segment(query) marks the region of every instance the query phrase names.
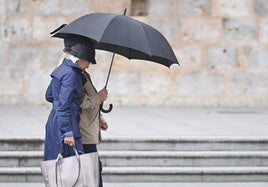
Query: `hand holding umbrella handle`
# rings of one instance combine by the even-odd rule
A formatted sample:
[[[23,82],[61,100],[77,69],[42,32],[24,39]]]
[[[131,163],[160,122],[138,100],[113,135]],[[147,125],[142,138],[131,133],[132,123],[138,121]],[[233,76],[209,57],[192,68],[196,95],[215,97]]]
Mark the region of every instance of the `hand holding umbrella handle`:
[[[111,112],[113,108],[113,104],[109,104],[109,108],[107,110],[103,108],[103,103],[101,103],[100,108],[100,109],[103,113],[107,113]]]
[[[109,108],[108,109],[104,109],[103,105],[104,101],[105,100],[106,100],[107,96],[107,94],[105,97],[105,99],[101,101],[103,102],[100,104],[100,109],[103,113],[107,113],[111,112],[113,108],[113,104],[109,104]],[[106,82],[106,84],[104,88],[105,88],[105,89],[100,91],[100,92],[105,91],[107,92],[105,93],[108,94],[106,88],[107,88],[108,81],[109,77]]]
[[[115,54],[114,52],[112,58],[111,63],[109,69],[109,70],[106,81],[105,86],[106,89],[107,87],[110,75],[114,60]],[[100,106],[100,110],[104,113],[108,113],[112,111],[113,107],[113,104],[109,104],[109,108],[107,110],[103,108],[103,101]]]

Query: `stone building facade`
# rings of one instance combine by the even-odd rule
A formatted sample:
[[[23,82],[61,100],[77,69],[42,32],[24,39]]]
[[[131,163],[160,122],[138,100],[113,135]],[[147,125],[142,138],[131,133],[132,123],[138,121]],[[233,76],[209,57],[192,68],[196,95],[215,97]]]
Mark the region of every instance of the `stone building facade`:
[[[180,62],[181,67],[174,65],[169,68],[150,62],[135,60],[129,60],[121,56],[116,56],[114,65],[108,87],[109,91],[109,102],[121,106],[189,106],[224,107],[268,107],[268,5],[266,0],[74,0],[0,0],[0,54],[1,58],[0,65],[0,105],[36,105],[45,104],[44,96],[45,90],[50,80],[49,74],[58,64],[62,54],[63,43],[61,39],[51,38],[49,32],[63,23],[67,23],[82,15],[95,12],[107,12],[121,14],[127,7],[127,15],[151,25],[158,29],[167,38]],[[89,71],[97,88],[100,89],[104,86],[112,54],[104,51],[97,51],[97,65],[90,66]]]

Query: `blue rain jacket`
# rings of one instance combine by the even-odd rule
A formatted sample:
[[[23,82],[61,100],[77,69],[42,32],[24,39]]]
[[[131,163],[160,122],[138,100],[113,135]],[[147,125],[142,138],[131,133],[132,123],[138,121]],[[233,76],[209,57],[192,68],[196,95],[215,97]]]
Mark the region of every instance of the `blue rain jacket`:
[[[82,73],[82,69],[78,65],[73,63],[70,59],[64,59],[61,65],[54,70],[51,75],[52,79],[47,89],[46,94],[46,100],[52,103],[53,105],[46,124],[45,148],[44,153],[44,160],[56,159],[60,150],[61,150],[64,157],[75,155],[71,147],[63,143],[64,137],[68,137],[73,136],[75,139],[75,145],[78,151],[83,152],[83,148],[79,129],[80,117],[81,109],[80,108],[81,100],[83,92],[83,86],[86,81],[86,79]]]

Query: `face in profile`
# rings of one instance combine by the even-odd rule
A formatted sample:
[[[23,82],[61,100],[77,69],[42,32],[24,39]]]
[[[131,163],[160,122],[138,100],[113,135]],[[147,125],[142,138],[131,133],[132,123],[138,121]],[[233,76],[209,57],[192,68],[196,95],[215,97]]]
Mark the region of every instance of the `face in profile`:
[[[80,67],[81,69],[85,70],[87,67],[88,69],[88,67],[90,63],[89,61],[81,59],[80,58],[77,62],[77,63]]]

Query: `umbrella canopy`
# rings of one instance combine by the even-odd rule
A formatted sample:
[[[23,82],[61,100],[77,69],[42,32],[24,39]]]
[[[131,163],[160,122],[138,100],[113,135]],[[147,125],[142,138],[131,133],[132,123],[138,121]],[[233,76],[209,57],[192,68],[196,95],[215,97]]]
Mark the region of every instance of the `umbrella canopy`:
[[[136,59],[152,61],[169,67],[173,64],[179,64],[177,59],[171,47],[163,35],[157,30],[151,26],[127,16],[123,15],[107,13],[91,13],[83,16],[75,20],[69,24],[60,29],[53,37],[66,38],[70,35],[78,35],[86,37],[93,41],[95,43],[94,48],[109,51],[126,57],[129,59]]]
[[[84,37],[93,42],[96,49],[106,50],[114,53],[106,80],[105,89],[107,86],[115,54],[119,54],[128,58],[129,59],[136,59],[152,61],[163,65],[169,67],[173,64],[179,64],[177,59],[171,47],[163,35],[157,30],[151,26],[129,17],[125,16],[126,8],[123,15],[107,13],[96,13],[84,15],[67,25],[63,25],[52,32],[53,36],[65,39],[77,36]],[[113,107],[112,103],[107,111],[105,110],[101,103],[101,111],[107,113],[111,111]]]

